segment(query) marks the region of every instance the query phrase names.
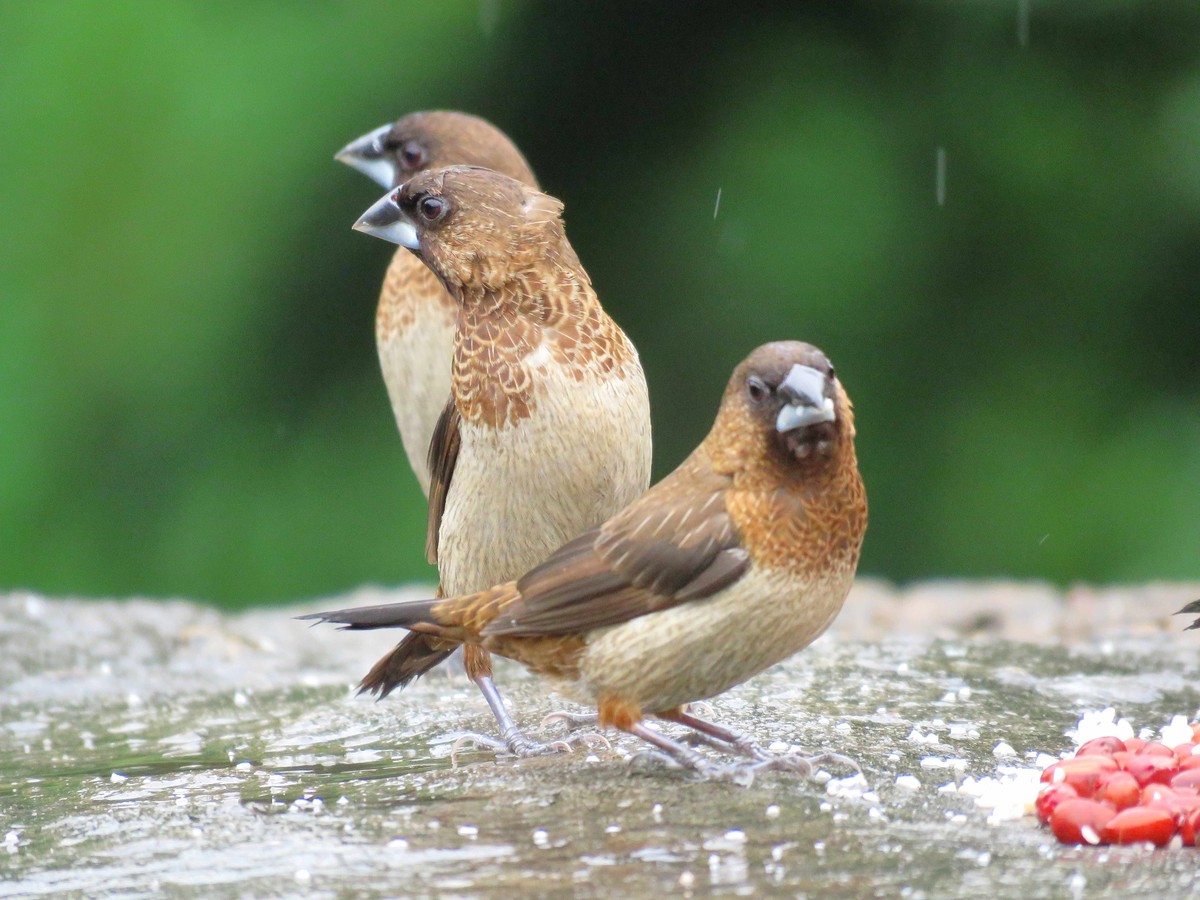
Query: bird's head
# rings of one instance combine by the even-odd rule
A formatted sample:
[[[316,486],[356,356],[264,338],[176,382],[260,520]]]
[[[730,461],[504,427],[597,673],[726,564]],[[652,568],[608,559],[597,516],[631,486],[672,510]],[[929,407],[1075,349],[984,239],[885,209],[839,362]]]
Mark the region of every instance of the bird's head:
[[[846,447],[852,448],[855,430],[850,400],[836,377],[833,366],[821,350],[804,342],[789,341],[766,344],[756,349],[736,368],[727,388],[714,432],[747,460],[766,459],[788,471],[808,471],[832,463]]]
[[[353,228],[408,248],[418,254],[450,289],[460,288],[498,289],[537,260],[556,257],[577,266],[578,262],[565,239],[561,217],[562,203],[515,179],[489,169],[472,166],[454,166],[420,172],[373,204]]]
[[[335,154],[335,158],[365,175],[385,188],[398,186],[420,171],[452,165],[474,165],[489,168],[536,187],[538,183],[525,158],[506,135],[483,118],[455,111],[425,111],[410,114],[391,124],[382,126],[352,141]]]

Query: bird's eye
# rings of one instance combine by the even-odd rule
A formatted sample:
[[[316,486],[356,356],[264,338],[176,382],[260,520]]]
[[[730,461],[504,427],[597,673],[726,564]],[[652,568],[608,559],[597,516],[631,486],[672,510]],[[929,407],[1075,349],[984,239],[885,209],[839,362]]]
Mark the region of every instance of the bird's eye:
[[[400,152],[400,159],[403,165],[406,169],[413,170],[418,168],[426,162],[426,153],[424,148],[415,141],[411,140],[404,143]]]
[[[747,393],[750,400],[754,403],[760,403],[768,394],[769,390],[763,381],[758,376],[751,376],[747,382]]]
[[[835,379],[835,372],[834,367],[830,364],[828,371],[828,377],[831,381]]]
[[[434,223],[443,217],[448,209],[448,202],[441,198],[432,196],[425,196],[418,201],[417,208],[421,217],[428,223]]]

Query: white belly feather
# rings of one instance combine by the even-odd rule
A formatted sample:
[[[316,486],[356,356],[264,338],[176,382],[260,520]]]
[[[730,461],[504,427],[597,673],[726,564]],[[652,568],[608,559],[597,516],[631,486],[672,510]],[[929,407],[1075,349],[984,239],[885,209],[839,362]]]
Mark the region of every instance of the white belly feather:
[[[439,533],[439,570],[443,591],[449,596],[471,592],[519,577],[568,540],[606,520],[646,490],[650,474],[649,405],[644,377],[636,361],[618,378],[574,380],[555,366],[543,366],[550,355],[536,350],[525,361],[538,369],[535,415],[499,430],[464,421],[460,427],[461,445]]]
[[[591,636],[580,662],[580,681],[561,687],[584,702],[595,702],[603,692],[640,703],[646,712],[661,711],[719,694],[803,649],[825,631],[840,610],[854,578],[852,569],[814,584],[785,571],[755,568],[730,588],[710,599],[684,604],[605,629]]]

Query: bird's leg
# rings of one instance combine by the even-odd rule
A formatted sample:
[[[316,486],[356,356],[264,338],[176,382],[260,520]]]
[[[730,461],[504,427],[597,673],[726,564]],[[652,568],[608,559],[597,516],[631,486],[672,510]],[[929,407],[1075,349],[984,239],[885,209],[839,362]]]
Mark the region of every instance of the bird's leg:
[[[634,722],[621,726],[621,730],[633,735],[655,747],[672,762],[705,777],[720,777],[723,773],[723,769],[681,743],[670,739],[640,722]]]
[[[736,752],[740,755],[747,756],[757,760],[765,759],[768,755],[748,735],[690,714],[683,706],[672,710],[656,713],[658,718],[680,724],[692,729],[705,743],[718,749]]]
[[[593,733],[574,734],[560,740],[541,742],[528,737],[518,728],[508,711],[493,681],[490,656],[482,649],[468,645],[464,649],[464,663],[467,674],[476,684],[496,719],[500,732],[500,738],[473,732],[465,734],[456,741],[452,751],[452,759],[463,745],[469,744],[522,758],[528,758],[560,752],[571,752],[573,744],[587,744],[591,740],[608,746],[608,741],[601,735]]]
[[[692,715],[682,707],[658,713],[659,718],[681,724],[692,729],[711,746],[749,757],[753,762],[752,767],[757,770],[769,769],[795,772],[809,778],[815,767],[832,763],[843,765],[862,775],[861,767],[851,758],[835,753],[808,754],[798,751],[777,755],[763,749],[752,739],[743,733]]]
[[[639,703],[611,694],[602,694],[598,703],[598,720],[603,727],[613,727],[636,737],[656,748],[658,752],[646,751],[635,755],[634,760],[643,755],[653,756],[706,777],[721,777],[724,770],[690,748],[645,725],[642,720],[643,713]]]

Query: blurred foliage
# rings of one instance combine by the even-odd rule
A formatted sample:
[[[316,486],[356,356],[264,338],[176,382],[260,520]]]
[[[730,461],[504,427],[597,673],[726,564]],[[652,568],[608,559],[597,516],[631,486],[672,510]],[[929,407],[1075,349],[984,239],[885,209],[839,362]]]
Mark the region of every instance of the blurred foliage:
[[[1042,577],[1061,582],[1200,577],[1200,41],[1200,3],[751,3],[543,2],[130,2],[6,0],[0,11],[0,586],[89,595],[191,595],[235,606],[434,576],[422,560],[423,499],[408,471],[376,366],[371,321],[389,247],[348,230],[379,190],[330,158],[347,139],[417,108],[461,108],[485,115],[515,136],[549,191],[565,200],[569,234],[608,308],[639,345],[652,390],[657,474],[668,472],[706,432],[727,373],[756,344],[798,336],[826,348],[857,403],[860,453],[873,511],[862,570],[898,579],[943,575]],[[939,150],[945,157],[944,204],[934,187]]]

